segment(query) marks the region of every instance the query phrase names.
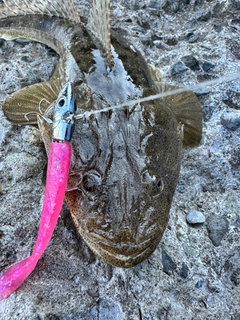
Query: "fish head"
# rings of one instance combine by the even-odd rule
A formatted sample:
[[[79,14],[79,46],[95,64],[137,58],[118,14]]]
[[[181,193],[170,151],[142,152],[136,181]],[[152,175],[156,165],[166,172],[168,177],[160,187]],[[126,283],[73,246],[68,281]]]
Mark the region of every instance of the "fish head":
[[[77,126],[73,141],[73,164],[72,171],[79,171],[82,175],[82,182],[77,190],[67,192],[66,199],[77,229],[94,253],[112,265],[125,268],[134,266],[148,257],[154,250],[161,239],[168,222],[171,202],[178,178],[181,157],[182,135],[181,127],[177,122],[170,109],[166,108],[160,100],[144,105],[136,105],[129,109],[98,114]]]

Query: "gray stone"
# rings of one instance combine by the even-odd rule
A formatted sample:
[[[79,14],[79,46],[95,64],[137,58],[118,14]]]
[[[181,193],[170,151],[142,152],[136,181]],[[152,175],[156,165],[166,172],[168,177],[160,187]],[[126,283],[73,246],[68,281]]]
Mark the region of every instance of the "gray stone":
[[[172,76],[175,76],[187,70],[187,67],[181,62],[177,62],[177,63],[173,65],[172,70]]]
[[[211,90],[209,88],[202,86],[200,87],[199,87],[193,90],[194,92],[197,96],[201,96],[209,94]]]
[[[162,256],[163,272],[164,272],[169,275],[172,274],[170,273],[176,270],[177,266],[172,259],[164,249],[162,249]]]
[[[182,62],[189,68],[194,71],[196,71],[200,70],[199,62],[198,61],[194,56],[190,55],[186,56],[185,56],[181,58]]]
[[[188,223],[191,224],[203,224],[205,221],[205,216],[199,211],[191,209],[188,213],[186,217]]]
[[[219,215],[210,215],[206,220],[207,224],[207,228],[209,235],[209,237],[214,245],[215,246],[220,246],[223,238],[228,231],[229,229],[229,223],[227,219]]]
[[[205,61],[202,65],[203,70],[206,72],[207,72],[213,68],[214,68],[215,65],[209,62]]]
[[[182,267],[179,274],[182,278],[186,279],[188,277],[189,273],[189,269],[187,265],[183,262],[182,265]]]
[[[227,129],[234,131],[240,127],[240,111],[235,111],[237,112],[226,112],[222,114],[220,120],[221,120],[221,124]]]

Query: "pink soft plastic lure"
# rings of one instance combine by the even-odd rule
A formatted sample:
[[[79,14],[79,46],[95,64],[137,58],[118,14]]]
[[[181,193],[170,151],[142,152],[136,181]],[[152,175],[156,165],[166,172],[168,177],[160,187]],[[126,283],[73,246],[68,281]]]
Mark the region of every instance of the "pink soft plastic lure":
[[[21,286],[21,285],[34,269],[50,240],[59,217],[64,199],[68,178],[71,160],[72,148],[69,142],[71,138],[73,130],[74,115],[75,109],[74,97],[72,84],[69,82],[64,86],[59,95],[55,107],[53,126],[53,141],[50,146],[48,161],[46,187],[40,225],[37,240],[32,255],[25,259],[10,267],[0,274],[0,300],[5,299]]]

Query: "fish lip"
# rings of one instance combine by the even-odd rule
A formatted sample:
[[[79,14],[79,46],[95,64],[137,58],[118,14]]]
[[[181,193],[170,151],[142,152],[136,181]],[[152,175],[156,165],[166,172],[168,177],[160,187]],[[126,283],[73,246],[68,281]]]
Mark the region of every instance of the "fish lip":
[[[115,248],[120,245],[113,241],[108,242],[110,241],[94,233],[89,233],[88,235],[84,234],[84,239],[92,251],[99,257],[104,260],[108,263],[114,266],[124,268],[129,268],[134,266],[138,264],[150,256],[157,246],[161,238],[157,237],[153,238],[153,237],[147,239],[147,240],[143,241],[138,244],[130,242],[121,246],[119,250]],[[126,251],[124,252],[124,247],[126,247]]]

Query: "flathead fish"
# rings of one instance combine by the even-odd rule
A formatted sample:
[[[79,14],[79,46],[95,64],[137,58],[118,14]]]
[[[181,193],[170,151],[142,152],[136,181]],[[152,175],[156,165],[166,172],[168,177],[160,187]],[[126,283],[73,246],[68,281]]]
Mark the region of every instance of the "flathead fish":
[[[3,110],[6,116],[14,125],[38,125],[47,151],[51,137],[51,124],[46,120],[51,117],[52,106],[62,86],[70,80],[74,85],[78,113],[83,115],[76,126],[73,141],[73,153],[72,172],[81,172],[83,179],[78,188],[66,193],[66,200],[76,227],[83,238],[94,253],[107,262],[118,267],[132,267],[147,258],[155,249],[161,239],[168,222],[171,203],[178,179],[181,159],[182,146],[197,146],[201,138],[202,126],[202,115],[200,105],[194,93],[189,91],[144,103],[134,103],[130,106],[89,115],[85,112],[99,110],[157,93],[162,90],[171,90],[172,87],[158,83],[143,57],[134,46],[128,44],[120,30],[110,30],[109,13],[109,1],[93,1],[93,7],[87,23],[79,17],[74,1],[68,1],[66,6],[64,0],[36,1],[5,0],[0,7],[0,36],[6,39],[25,38],[44,43],[59,54],[59,61],[51,78],[47,81],[26,87],[8,96],[3,105]],[[39,107],[44,98],[48,105]],[[39,109],[43,110],[44,115],[39,114]],[[73,184],[71,176],[68,183]]]

